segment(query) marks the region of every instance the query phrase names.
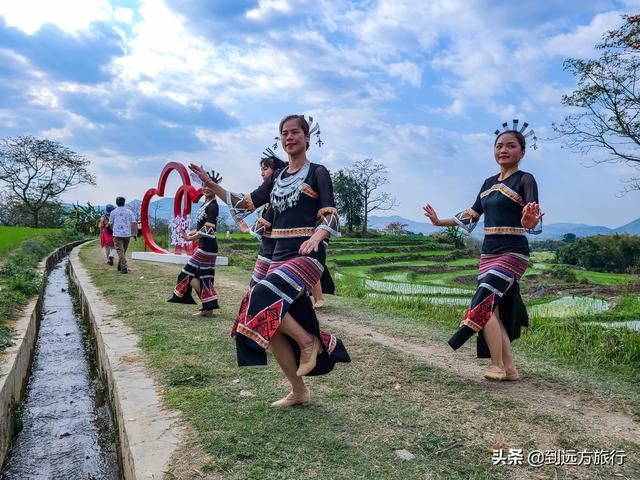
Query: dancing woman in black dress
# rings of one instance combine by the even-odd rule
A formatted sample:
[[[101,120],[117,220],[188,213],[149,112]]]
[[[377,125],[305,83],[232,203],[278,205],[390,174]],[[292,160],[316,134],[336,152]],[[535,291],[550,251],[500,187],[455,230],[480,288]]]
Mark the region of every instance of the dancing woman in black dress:
[[[259,187],[249,194],[238,194],[227,191],[208,179],[206,172],[196,165],[189,166],[205,182],[239,215],[248,213],[269,202],[274,212],[271,237],[276,240],[271,264],[265,277],[253,286],[244,297],[232,333],[236,338],[238,365],[266,365],[266,348],[271,351],[291,384],[291,393],[273,404],[276,408],[309,403],[310,395],[302,377],[306,375],[321,375],[332,370],[336,362],[349,362],[349,357],[341,341],[334,336],[321,331],[309,297],[310,290],[320,279],[326,258],[325,241],[332,235],[339,235],[338,215],[335,206],[331,177],[324,166],[309,162],[305,154],[309,144],[309,125],[302,115],[290,115],[281,121],[279,130],[281,143],[288,156],[288,167],[277,171]]]
[[[519,163],[525,155],[526,139],[533,131],[523,134],[528,124],[517,130],[517,120],[514,120],[513,127],[502,132],[498,131],[494,146],[494,157],[500,168],[500,173],[485,180],[473,206],[459,213],[453,218],[439,219],[433,207],[428,204],[424,207],[425,214],[436,226],[458,226],[470,233],[476,225],[481,215],[485,214],[484,225],[485,236],[480,260],[477,290],[458,330],[448,342],[456,350],[474,334],[478,333],[478,358],[491,358],[491,364],[484,376],[489,380],[519,380],[519,375],[514,363],[511,342],[520,336],[521,326],[528,326],[528,316],[520,295],[519,280],[526,270],[529,259],[529,249],[526,233],[540,233],[542,213],[538,204],[538,187],[532,174],[519,170]]]

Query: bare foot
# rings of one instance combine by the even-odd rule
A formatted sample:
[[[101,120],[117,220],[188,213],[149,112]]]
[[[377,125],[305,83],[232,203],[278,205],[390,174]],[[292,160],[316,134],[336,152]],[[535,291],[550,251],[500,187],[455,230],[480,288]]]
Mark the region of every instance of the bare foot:
[[[209,317],[213,316],[213,310],[200,310],[192,314],[192,317]]]
[[[504,369],[496,365],[492,365],[484,372],[484,378],[491,381],[499,381],[504,380],[506,375]]]
[[[509,381],[518,381],[520,378],[520,376],[517,370],[518,369],[513,368],[511,369],[506,369],[505,372],[505,376],[502,380]]]

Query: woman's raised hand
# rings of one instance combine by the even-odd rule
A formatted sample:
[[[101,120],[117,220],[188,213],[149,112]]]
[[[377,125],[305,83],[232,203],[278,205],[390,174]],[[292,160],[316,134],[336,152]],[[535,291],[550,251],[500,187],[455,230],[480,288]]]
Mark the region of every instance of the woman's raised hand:
[[[426,206],[423,206],[424,213],[426,217],[430,220],[432,224],[437,226],[439,223],[439,219],[435,211],[431,205],[427,204]]]
[[[530,230],[534,228],[537,225],[544,214],[540,209],[539,205],[535,202],[528,202],[523,209],[521,221],[522,226]]]
[[[192,163],[190,164],[189,164],[188,168],[198,176],[203,183],[209,180],[210,180],[209,174],[202,167],[197,165],[193,163]]]

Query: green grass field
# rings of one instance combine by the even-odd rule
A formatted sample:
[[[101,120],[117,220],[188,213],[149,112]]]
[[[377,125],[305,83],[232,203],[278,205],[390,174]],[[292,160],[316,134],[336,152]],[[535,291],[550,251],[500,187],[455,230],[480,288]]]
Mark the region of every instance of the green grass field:
[[[3,256],[20,245],[21,242],[31,237],[50,233],[58,231],[60,229],[37,229],[25,227],[0,227],[0,256]]]

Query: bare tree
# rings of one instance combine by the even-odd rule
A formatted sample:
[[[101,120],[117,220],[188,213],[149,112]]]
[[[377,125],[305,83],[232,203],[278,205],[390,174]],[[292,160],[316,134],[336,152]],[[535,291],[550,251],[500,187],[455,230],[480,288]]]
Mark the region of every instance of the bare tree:
[[[407,229],[408,224],[403,223],[399,221],[393,221],[395,222],[391,222],[385,227],[384,231],[385,231],[390,234],[406,234],[407,232],[406,227]]]
[[[54,141],[27,136],[20,136],[15,138],[6,138],[0,141],[0,180],[6,182],[12,194],[18,197],[32,217],[34,227],[38,227],[41,210],[49,203],[56,200],[60,194],[80,184],[85,183],[95,185],[94,176],[85,168],[91,163],[82,156]]]
[[[367,232],[367,225],[369,213],[378,210],[390,210],[398,206],[397,200],[388,193],[379,191],[380,187],[388,183],[387,172],[387,167],[382,163],[375,164],[372,158],[366,158],[366,159],[355,161],[353,165],[347,169],[348,174],[354,179],[358,187],[358,192],[362,200],[364,206],[363,210],[364,214],[363,228],[363,232]]]
[[[562,98],[562,104],[574,108],[576,112],[566,116],[562,123],[553,125],[554,129],[570,149],[586,155],[593,149],[604,151],[606,156],[602,159],[593,160],[597,163],[623,163],[640,171],[640,98],[638,88],[640,68],[640,15],[622,17],[625,22],[616,30],[606,32],[601,43],[594,47],[601,52],[599,58],[594,60],[570,59],[565,61],[564,68],[578,78],[576,90]],[[628,180],[622,193],[640,189],[640,176]]]

